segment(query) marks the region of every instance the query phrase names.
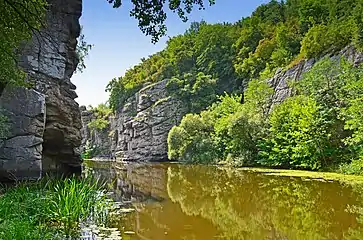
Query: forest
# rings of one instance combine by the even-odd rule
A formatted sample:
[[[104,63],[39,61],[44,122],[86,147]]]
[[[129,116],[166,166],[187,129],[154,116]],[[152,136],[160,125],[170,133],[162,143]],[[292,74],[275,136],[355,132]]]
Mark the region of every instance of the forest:
[[[362,122],[363,98],[363,70],[361,66],[356,66],[343,58],[333,60],[325,56],[334,54],[346,47],[351,46],[360,51],[363,45],[363,0],[299,0],[273,1],[258,7],[251,15],[235,23],[209,24],[205,22],[194,22],[185,33],[169,39],[164,50],[141,60],[141,63],[128,70],[124,76],[110,80],[106,90],[110,92],[109,105],[114,112],[120,109],[129,97],[141,89],[144,84],[170,79],[167,86],[170,95],[180,99],[187,105],[190,113],[184,117],[180,125],[175,127],[170,131],[168,141],[169,147],[168,156],[172,160],[200,163],[223,163],[240,166],[260,166],[315,170],[337,170],[348,173],[361,173],[363,129]],[[273,76],[277,70],[284,71],[304,61],[312,58],[321,59],[300,81],[289,83],[295,94],[277,106],[270,104],[273,90],[266,80]]]

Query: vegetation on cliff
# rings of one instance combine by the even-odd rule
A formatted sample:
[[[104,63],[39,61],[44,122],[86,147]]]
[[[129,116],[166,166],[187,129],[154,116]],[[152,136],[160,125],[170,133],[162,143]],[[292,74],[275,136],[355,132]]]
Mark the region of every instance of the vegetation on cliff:
[[[90,106],[88,110],[93,113],[94,118],[88,123],[88,127],[92,130],[90,131],[98,130],[102,130],[108,127],[109,125],[109,118],[112,111],[107,105],[108,104],[99,104],[98,106],[94,107]]]
[[[297,93],[278,105],[271,105],[272,90],[265,81],[254,80],[250,82],[245,94],[245,103],[241,104],[241,96],[227,95],[221,97],[219,102],[199,114],[189,114],[184,117],[180,125],[173,127],[169,134],[168,142],[169,146],[169,159],[201,163],[216,163],[222,161],[236,165],[260,165],[272,167],[293,168],[316,170],[335,166],[342,164],[340,168],[343,172],[356,173],[362,173],[363,159],[362,142],[363,130],[362,126],[363,96],[363,66],[355,67],[344,59],[337,60],[323,59],[304,75],[302,80],[291,83],[292,87]]]
[[[14,0],[2,0],[0,6],[1,15],[0,16],[0,53],[1,57],[0,62],[0,89],[2,90],[6,84],[11,84],[15,85],[24,84],[25,75],[18,67],[18,54],[17,49],[24,40],[29,40],[32,36],[33,33],[38,32],[41,27],[44,23],[44,18],[47,4],[45,0],[34,0],[30,1]]]
[[[320,58],[327,54],[334,54],[350,44],[361,51],[363,44],[363,27],[362,16],[363,2],[359,0],[336,1],[332,0],[300,0],[276,1],[272,0],[267,4],[259,6],[251,15],[235,23],[207,24],[206,22],[194,23],[184,34],[171,38],[164,50],[145,59],[138,65],[127,71],[125,75],[110,82],[107,88],[110,93],[109,105],[114,111],[123,106],[126,100],[142,87],[146,83],[169,79],[168,88],[170,95],[184,100],[191,113],[185,116],[180,125],[169,131],[169,159],[205,163],[225,161],[232,164],[243,165],[261,165],[275,167],[310,169],[314,170],[341,165],[340,169],[344,171],[348,170],[359,173],[360,169],[362,134],[361,119],[362,99],[362,67],[354,67],[343,59],[337,61],[323,60],[307,73],[299,83],[290,83],[296,95],[288,99],[278,106],[271,104],[273,90],[265,81],[279,69],[286,69],[305,59]]]
[[[113,79],[109,84],[106,90],[111,92],[109,102],[112,109],[115,110],[122,106],[126,100],[142,87],[144,83],[160,81],[167,78],[174,79],[183,89],[185,85],[192,86],[197,76],[203,74],[215,80],[215,84],[208,81],[204,82],[204,87],[213,89],[217,94],[240,92],[245,88],[251,79],[269,77],[279,68],[293,65],[304,59],[317,57],[340,50],[351,43],[359,49],[362,45],[363,34],[362,17],[363,2],[359,0],[338,1],[332,0],[290,0],[281,2],[273,0],[269,3],[258,7],[251,15],[233,24],[226,23],[214,24],[207,24],[206,22],[192,23],[190,28],[184,34],[171,38],[167,43],[166,48],[162,51],[142,60],[141,63],[130,69],[121,77]],[[210,102],[202,103],[204,109]],[[173,88],[174,93],[181,91]]]

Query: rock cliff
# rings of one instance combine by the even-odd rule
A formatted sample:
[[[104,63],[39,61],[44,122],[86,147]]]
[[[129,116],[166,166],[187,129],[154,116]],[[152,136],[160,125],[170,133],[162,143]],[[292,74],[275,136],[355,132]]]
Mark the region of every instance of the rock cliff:
[[[83,127],[83,145],[85,145],[86,141],[90,141],[91,145],[101,149],[99,156],[116,156],[116,159],[128,161],[160,161],[167,160],[167,138],[169,130],[175,125],[179,124],[182,118],[187,112],[187,107],[181,102],[169,96],[166,90],[166,84],[168,79],[154,84],[147,85],[131,98],[127,102],[115,115],[109,119],[108,133],[97,131],[91,133],[87,126],[93,116],[85,110],[82,115]],[[275,91],[272,97],[272,106],[281,102],[294,93],[288,86],[288,81],[297,81],[302,78],[303,73],[307,71],[316,63],[317,59],[304,60],[292,67],[286,70],[279,69],[273,78],[269,79],[268,81]],[[363,63],[363,54],[357,51],[353,47],[349,46],[338,53],[327,56],[335,59],[343,55],[355,64]]]
[[[106,145],[110,145],[110,151],[101,151],[100,156],[110,154],[119,160],[130,161],[163,161],[167,160],[167,137],[170,129],[181,121],[182,117],[187,113],[186,107],[178,100],[168,96],[166,86],[168,79],[157,83],[146,85],[132,97],[128,99],[126,104],[113,116],[109,120],[110,124],[109,131],[107,136],[99,131],[94,131],[92,135],[87,125],[89,122],[90,117],[84,110],[82,115],[83,127],[82,134],[84,139],[83,142],[85,144],[87,140],[91,142],[91,145],[97,148],[102,148]]]
[[[77,96],[75,92],[76,87],[71,83],[70,79],[78,63],[76,52],[77,38],[80,33],[79,19],[82,11],[82,0],[48,0],[48,9],[45,28],[34,34],[32,40],[24,45],[20,60],[20,66],[27,74],[27,81],[33,85],[32,89],[6,87],[0,98],[0,106],[10,121],[10,135],[1,143],[0,154],[0,172],[1,177],[24,178],[37,178],[46,173],[54,173],[65,174],[81,171],[81,161],[78,149],[81,143],[81,121],[79,107],[75,100]]]
[[[277,70],[274,77],[268,80],[269,84],[275,89],[274,94],[272,98],[272,105],[280,103],[286,98],[292,95],[293,93],[291,88],[289,88],[288,83],[290,81],[297,81],[301,79],[304,73],[311,69],[314,64],[319,60],[317,59],[311,59],[307,60],[304,60],[292,67],[284,71],[281,69]],[[338,53],[334,54],[330,54],[324,57],[329,57],[333,59],[335,58],[339,58],[343,56],[350,61],[355,65],[363,63],[363,53],[358,51],[352,46],[348,46]]]
[[[81,114],[81,118],[83,126],[81,130],[82,139],[81,150],[84,154],[88,150],[93,150],[92,156],[99,158],[104,158],[108,159],[112,157],[111,146],[112,142],[112,138],[110,136],[110,124],[104,129],[100,130],[92,129],[87,125],[97,118],[91,110],[87,110],[85,106],[80,107]]]

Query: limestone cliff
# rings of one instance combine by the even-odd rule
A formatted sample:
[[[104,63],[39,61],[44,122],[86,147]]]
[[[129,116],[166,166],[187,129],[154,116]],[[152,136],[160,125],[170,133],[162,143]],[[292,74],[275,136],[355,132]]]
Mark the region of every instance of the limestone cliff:
[[[186,108],[180,101],[169,96],[166,89],[167,79],[158,83],[146,85],[132,97],[128,99],[125,105],[114,116],[109,119],[110,123],[108,135],[107,136],[103,133],[99,131],[94,131],[91,135],[87,123],[89,123],[90,115],[84,111],[82,115],[83,127],[82,133],[83,137],[83,143],[85,144],[87,140],[90,141],[90,145],[98,148],[102,148],[106,145],[110,144],[110,151],[101,151],[100,156],[104,156],[108,154],[115,156],[118,160],[131,161],[162,161],[167,160],[167,138],[169,130],[180,122],[182,118],[187,112]]]
[[[93,151],[92,153],[93,157],[110,159],[112,157],[111,148],[112,140],[110,136],[110,126],[108,126],[104,129],[100,130],[96,129],[92,129],[87,125],[97,118],[91,110],[87,110],[85,106],[80,107],[81,114],[81,118],[83,126],[81,130],[82,140],[81,148],[81,152],[85,152],[92,149]]]
[[[108,133],[98,131],[91,133],[87,126],[92,116],[83,110],[83,145],[85,145],[86,141],[90,141],[91,145],[99,148],[106,149],[101,151],[99,156],[116,156],[116,159],[130,161],[161,161],[167,159],[167,138],[169,130],[175,125],[179,124],[182,118],[187,112],[187,107],[181,102],[169,96],[166,90],[166,84],[168,79],[160,82],[146,86],[131,98],[127,102],[122,109],[109,119]],[[316,63],[317,59],[312,59],[303,61],[293,67],[286,70],[279,69],[273,78],[269,79],[268,81],[275,91],[272,97],[272,106],[276,104],[281,103],[284,99],[293,94],[292,90],[288,87],[288,82],[293,80],[296,81],[302,78],[303,73],[307,71]],[[327,56],[335,59],[343,55],[355,64],[363,63],[363,54],[357,51],[353,47],[349,46],[338,53]]]
[[[25,44],[21,56],[20,65],[27,74],[27,81],[33,85],[32,89],[6,87],[0,98],[0,106],[10,121],[10,134],[7,139],[1,142],[0,155],[0,175],[4,177],[27,178],[38,178],[44,173],[57,173],[66,174],[72,172],[80,172],[80,155],[77,149],[81,143],[81,137],[80,133],[81,121],[79,107],[75,100],[77,96],[75,92],[75,86],[71,83],[70,79],[78,63],[76,52],[77,38],[80,33],[79,19],[82,11],[82,0],[48,0],[49,7],[46,20],[46,28],[34,34],[32,40]]]
[[[293,93],[291,88],[289,88],[288,83],[290,81],[297,81],[301,79],[303,75],[303,73],[308,71],[317,61],[317,59],[311,59],[302,61],[298,64],[284,71],[281,69],[278,70],[273,78],[267,80],[274,89],[274,94],[272,98],[272,105],[280,103],[286,98],[292,95]],[[348,46],[338,53],[336,54],[330,54],[324,57],[329,57],[333,59],[335,58],[339,58],[343,56],[350,61],[355,65],[359,64],[363,62],[363,53],[358,51],[352,46]]]

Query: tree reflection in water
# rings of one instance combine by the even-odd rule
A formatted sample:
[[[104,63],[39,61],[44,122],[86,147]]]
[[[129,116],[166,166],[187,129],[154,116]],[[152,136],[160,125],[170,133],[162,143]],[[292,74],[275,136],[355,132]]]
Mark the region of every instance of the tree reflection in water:
[[[238,170],[199,165],[159,164],[137,164],[120,168],[108,167],[101,169],[94,168],[94,174],[110,180],[116,199],[131,199],[137,211],[122,217],[113,224],[121,230],[130,230],[136,233],[131,239],[148,239],[152,240],[175,239],[201,240],[214,239],[333,239],[363,239],[363,187],[358,185],[354,186],[342,185],[336,182],[309,181],[298,178],[267,175]]]

